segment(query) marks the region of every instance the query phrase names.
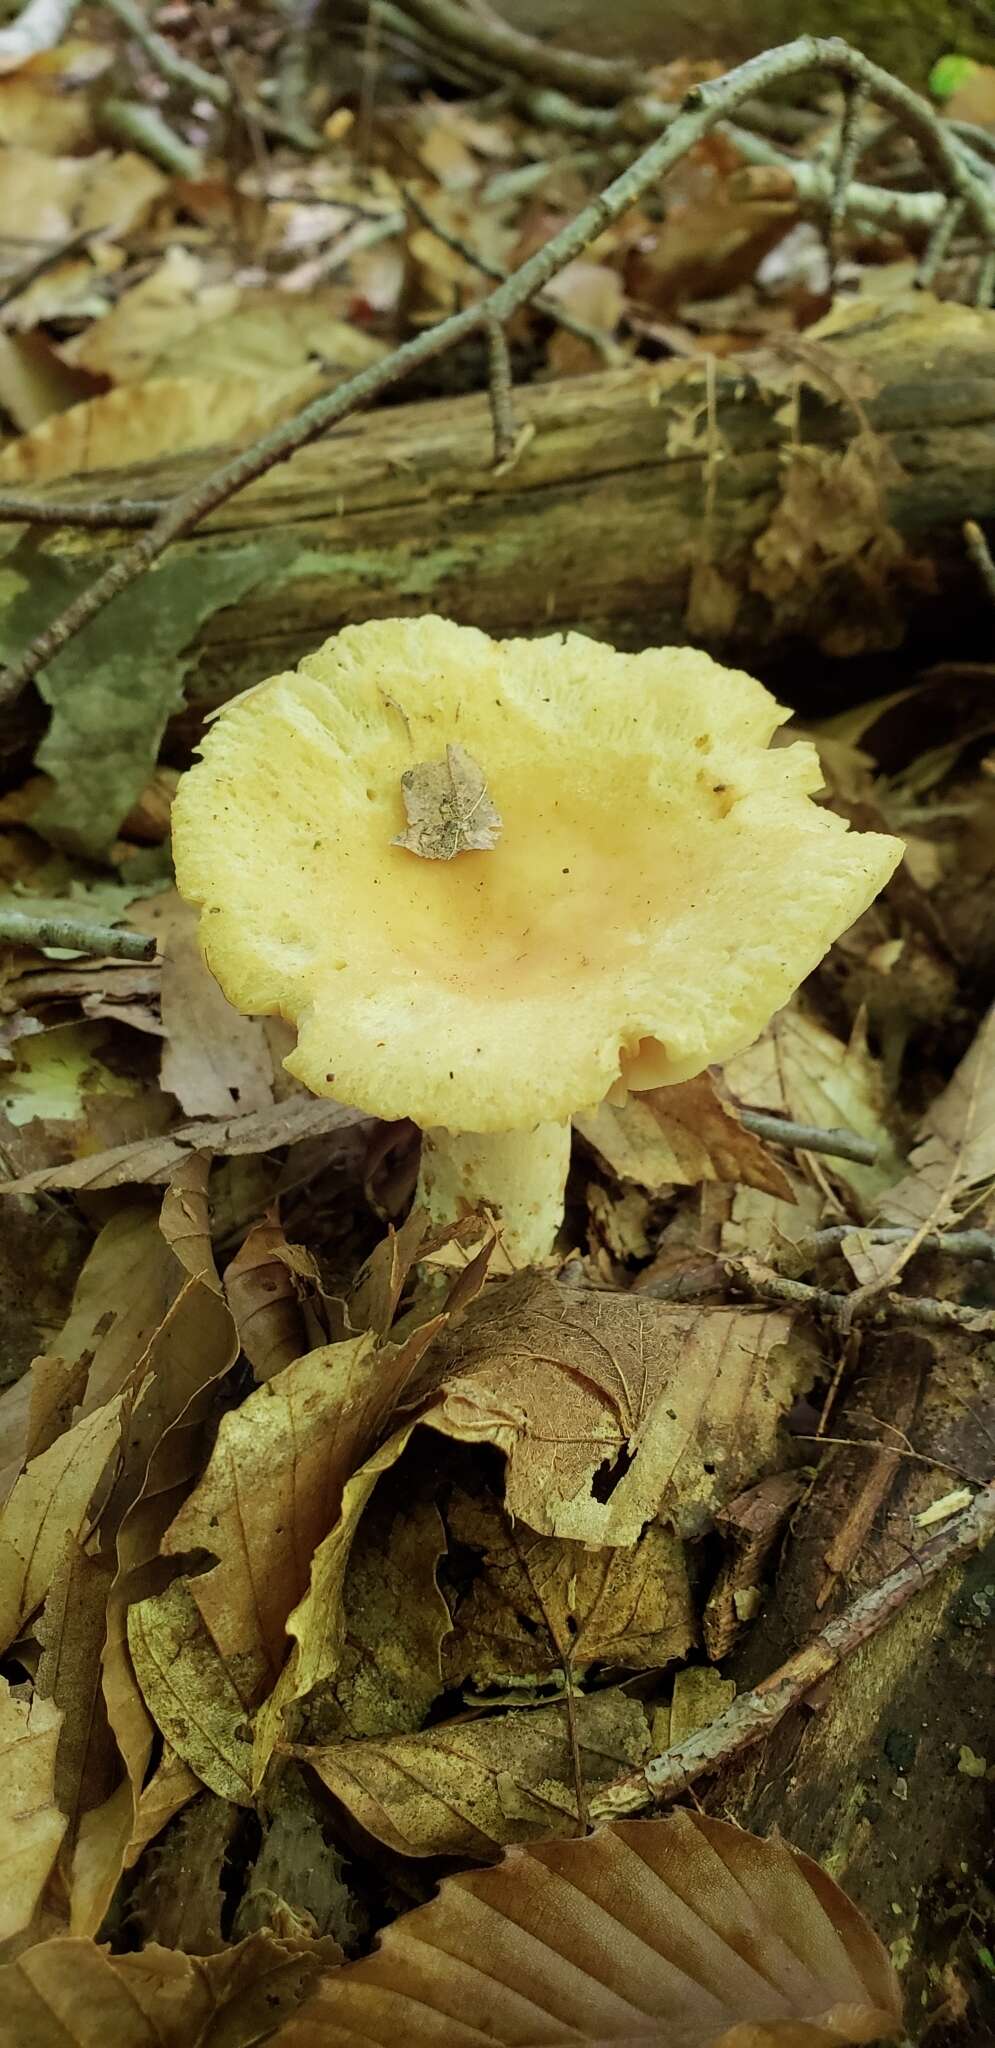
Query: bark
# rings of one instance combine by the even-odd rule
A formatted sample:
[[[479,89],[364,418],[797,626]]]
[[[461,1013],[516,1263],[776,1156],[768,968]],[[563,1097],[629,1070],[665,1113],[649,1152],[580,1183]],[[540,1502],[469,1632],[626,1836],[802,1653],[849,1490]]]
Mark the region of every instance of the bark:
[[[260,551],[260,575],[240,604],[214,612],[201,631],[187,688],[186,739],[208,709],[259,678],[290,665],[347,621],[436,610],[503,636],[575,626],[628,647],[693,639],[764,673],[801,640],[842,656],[920,642],[924,608],[977,589],[959,531],[963,519],[995,517],[995,315],[917,296],[895,310],[859,309],[838,336],[711,366],[699,359],[615,371],[516,391],[516,421],[534,432],[516,461],[494,469],[489,407],[483,394],[388,408],[349,421],[226,504],[170,551],[199,575],[209,555],[249,543]],[[38,626],[65,601],[66,582],[98,574],[130,536],[33,525],[11,540],[4,563],[37,596]],[[209,458],[99,478],[99,497],[163,498],[211,463]],[[94,496],[84,479],[50,487],[60,503]],[[17,711],[6,720],[7,745],[25,728]]]

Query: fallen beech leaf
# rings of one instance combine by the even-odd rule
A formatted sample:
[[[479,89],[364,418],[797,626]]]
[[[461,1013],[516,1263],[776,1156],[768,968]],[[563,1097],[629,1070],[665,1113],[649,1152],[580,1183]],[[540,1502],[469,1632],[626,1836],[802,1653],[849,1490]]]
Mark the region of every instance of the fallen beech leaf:
[[[61,411],[87,397],[93,389],[93,383],[83,373],[75,372],[54,354],[43,336],[37,333],[16,335],[4,333],[0,337],[0,404],[20,431],[30,431],[53,413]]]
[[[446,1644],[444,1669],[447,1685],[471,1681],[481,1689],[513,1678],[547,1682],[559,1666],[579,1671],[597,1661],[656,1668],[684,1656],[696,1640],[697,1630],[682,1543],[658,1523],[647,1528],[631,1548],[599,1550],[574,1542],[538,1537],[522,1523],[507,1520],[492,1496],[475,1499],[457,1490],[447,1512],[448,1529],[459,1545],[482,1553],[478,1570],[454,1609],[453,1634]]]
[[[129,151],[115,156],[107,150],[81,157],[49,157],[29,147],[6,147],[0,154],[0,218],[17,222],[19,234],[44,242],[63,242],[79,229],[122,234],[137,223],[167,185],[167,178],[144,156]]]
[[[578,1819],[574,1767],[566,1707],[561,1704],[433,1727],[419,1734],[302,1749],[298,1752],[365,1830],[398,1854],[488,1857],[507,1844],[577,1831]],[[649,1726],[644,1706],[618,1691],[608,1690],[575,1698],[574,1714],[584,1788],[588,1794],[649,1755]]]
[[[0,2042],[10,2048],[130,2048],[208,2048],[254,2048],[271,2037],[283,2018],[295,2011],[339,1955],[334,1942],[282,1940],[263,1932],[215,1956],[193,1958],[153,1945],[139,1953],[114,1956],[90,1941],[69,1937],[53,1939],[31,1949],[0,1971]]]
[[[205,1784],[225,1799],[243,1804],[251,1802],[251,1743],[245,1707],[183,1580],[175,1580],[164,1593],[130,1604],[127,1614],[128,1642],[137,1679],[157,1725],[179,1755]]]
[[[484,774],[472,757],[460,745],[448,744],[444,762],[418,764],[401,775],[401,787],[407,820],[406,830],[390,842],[427,859],[450,860],[463,851],[490,850],[496,845],[503,823],[487,791]]]
[[[446,1878],[435,1900],[398,1920],[381,1935],[378,1952],[325,1978],[305,2008],[278,2035],[278,2048],[376,2048],[376,2044],[458,2048],[484,2038],[491,2044],[663,2042],[678,2048],[830,2048],[893,2038],[901,2029],[901,1995],[896,1975],[879,1940],[851,1902],[819,1867],[779,1841],[763,1841],[712,1818],[679,1812],[664,1819],[618,1824],[586,1838],[511,1850],[496,1868]]]
[[[619,1105],[606,1102],[574,1119],[575,1127],[620,1178],[632,1180],[652,1191],[668,1184],[688,1185],[707,1180],[746,1184],[790,1203],[794,1199],[791,1182],[784,1168],[761,1140],[743,1128],[733,1105],[723,1101],[715,1075],[707,1071],[692,1081],[631,1095]]]
[[[56,1755],[62,1716],[53,1700],[17,1696],[0,1677],[0,1823],[5,1843],[0,1895],[0,1941],[6,1941],[30,1925],[66,1828],[66,1816],[59,1808],[55,1792]]]
[[[360,1112],[301,1093],[260,1112],[183,1125],[167,1135],[109,1149],[103,1153],[0,1183],[0,1194],[38,1193],[50,1189],[93,1191],[137,1183],[159,1184],[168,1180],[174,1169],[195,1150],[233,1158],[260,1154],[317,1137],[325,1138],[370,1121]]]
[[[315,386],[311,372],[294,372],[263,387],[258,379],[246,376],[217,379],[189,377],[152,379],[146,384],[113,390],[53,416],[0,451],[0,482],[21,485],[117,469],[199,449],[254,439],[270,425],[305,402]]]
[[[0,1517],[0,1645],[7,1646],[45,1598],[68,1536],[83,1540],[95,1520],[96,1495],[120,1439],[123,1396],[118,1396],[77,1422],[28,1465],[15,1484]]]
[[[718,1506],[777,1462],[780,1418],[812,1375],[814,1361],[791,1316],[736,1309],[678,1307],[631,1294],[588,1293],[541,1277],[525,1276],[492,1288],[475,1303],[454,1333],[439,1340],[440,1386],[436,1403],[421,1419],[463,1442],[493,1442],[506,1456],[505,1508],[534,1531],[600,1546],[631,1545],[658,1514],[683,1535],[700,1534]]]
[[[790,1005],[777,1014],[755,1045],[726,1064],[723,1079],[738,1101],[758,1110],[773,1111],[808,1125],[852,1130],[872,1141],[879,1155],[870,1167],[839,1158],[820,1158],[819,1169],[850,1190],[866,1214],[895,1178],[899,1162],[891,1132],[884,1119],[885,1094],[880,1065],[869,1053],[865,1039],[856,1031],[846,1045],[796,1005]]]
[[[211,1569],[190,1580],[189,1591],[244,1701],[254,1703],[279,1675],[287,1654],[286,1619],[306,1591],[313,1553],[337,1518],[344,1482],[367,1451],[436,1323],[411,1347],[378,1346],[369,1334],[311,1352],[287,1366],[222,1418],[215,1446],[202,1479],[171,1524],[161,1546],[166,1556],[207,1549],[220,1561]]]

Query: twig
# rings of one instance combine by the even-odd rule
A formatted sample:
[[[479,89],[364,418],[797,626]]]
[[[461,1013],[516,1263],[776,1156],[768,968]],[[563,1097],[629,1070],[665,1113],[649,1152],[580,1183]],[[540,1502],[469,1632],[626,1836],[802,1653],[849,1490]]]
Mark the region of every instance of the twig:
[[[110,957],[133,961],[149,961],[155,956],[156,939],[131,930],[66,916],[39,915],[0,908],[0,943],[67,950],[104,957]]]
[[[964,197],[986,241],[995,242],[995,198],[966,166],[929,107],[918,95],[840,40],[803,36],[689,92],[677,117],[611,184],[482,301],[419,333],[387,357],[335,387],[175,499],[154,526],[44,629],[0,680],[0,710],[9,706],[38,671],[118,593],[143,574],[174,540],[193,529],[209,512],[426,362],[483,328],[489,319],[508,320],[724,118],[761,92],[799,73],[821,68],[864,82],[875,100],[901,115],[929,161],[938,166],[954,191]],[[418,7],[438,10],[444,0],[417,0]]]
[[[104,7],[117,18],[142,49],[156,71],[170,84],[181,85],[209,99],[219,108],[227,107],[231,98],[228,83],[181,54],[168,40],[153,29],[135,0],[104,0]]]
[[[23,521],[31,524],[91,528],[133,527],[150,525],[163,513],[166,500],[96,500],[92,502],[45,500],[24,496],[0,494],[0,521]]]
[[[839,148],[829,209],[829,244],[831,265],[835,269],[838,258],[839,235],[845,215],[847,194],[861,147],[861,120],[868,98],[866,83],[859,81],[846,88],[844,111],[840,129]]]
[[[741,1108],[737,1113],[742,1126],[758,1137],[796,1149],[844,1158],[862,1164],[874,1164],[878,1149],[872,1142],[851,1131],[808,1126],[779,1116]]]
[[[873,1245],[903,1244],[909,1242],[915,1234],[909,1229],[895,1226],[863,1228],[855,1223],[829,1226],[790,1246],[780,1261],[804,1272],[822,1256],[836,1250],[845,1239],[854,1234]],[[957,1258],[995,1261],[995,1236],[984,1230],[972,1230],[931,1233],[922,1239],[918,1249]]]
[[[995,250],[989,249],[982,256],[979,264],[975,290],[974,304],[983,309],[990,307],[995,286]]]
[[[403,188],[405,198],[416,216],[431,233],[484,275],[496,281],[506,282],[509,274],[502,266],[483,256],[457,232],[438,220],[411,185]],[[566,331],[595,347],[608,363],[617,360],[619,350],[611,336],[572,315],[554,296],[537,291],[532,301],[538,310],[555,321]]]
[[[585,98],[613,98],[638,90],[642,81],[638,67],[629,62],[591,57],[546,44],[492,16],[477,16],[453,0],[405,0],[404,11],[443,41],[482,57],[503,71],[510,70],[527,79],[556,86]]]
[[[962,1328],[978,1334],[995,1328],[995,1313],[927,1297],[909,1297],[888,1293],[880,1306],[878,1295],[862,1300],[852,1294],[815,1287],[778,1273],[751,1256],[727,1260],[725,1269],[733,1286],[754,1299],[774,1302],[818,1312],[848,1326],[853,1320],[944,1328]]]
[[[931,233],[917,273],[917,284],[924,289],[931,287],[956,231],[966,211],[967,201],[962,196],[954,198],[945,204]]]
[[[990,599],[995,603],[995,565],[984,533],[979,525],[973,521],[965,521],[962,531],[967,549]]]
[[[489,371],[488,389],[493,429],[495,468],[510,461],[515,452],[518,436],[514,410],[512,374],[507,340],[501,323],[493,319],[488,322],[487,335]]]
[[[101,127],[116,139],[131,144],[170,173],[194,180],[202,174],[203,160],[200,151],[183,141],[174,131],[157,108],[145,102],[111,97],[101,103],[99,115]]]
[[[831,1674],[843,1660],[875,1636],[916,1595],[951,1567],[968,1559],[995,1535],[995,1487],[988,1486],[933,1539],[876,1585],[855,1599],[810,1641],[753,1690],[740,1696],[722,1715],[678,1745],[592,1795],[589,1817],[595,1824],[643,1811],[647,1806],[678,1797],[690,1783],[725,1766],[768,1735],[819,1681]]]

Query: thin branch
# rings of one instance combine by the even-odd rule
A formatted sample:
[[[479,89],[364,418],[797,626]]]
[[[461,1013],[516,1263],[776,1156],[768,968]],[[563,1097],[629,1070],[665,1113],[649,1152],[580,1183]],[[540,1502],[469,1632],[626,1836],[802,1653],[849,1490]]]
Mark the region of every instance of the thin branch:
[[[183,141],[170,126],[158,108],[144,101],[110,97],[101,103],[99,113],[100,125],[107,134],[134,147],[171,174],[191,179],[197,179],[203,173],[203,158],[200,151]]]
[[[751,1256],[727,1260],[725,1268],[732,1285],[751,1298],[815,1311],[847,1326],[851,1321],[892,1323],[939,1328],[962,1328],[978,1335],[995,1329],[995,1312],[974,1309],[950,1302],[926,1297],[908,1297],[890,1293],[885,1295],[883,1305],[877,1295],[860,1301],[855,1295],[815,1287],[781,1274]]]
[[[513,386],[510,356],[504,329],[498,321],[490,320],[487,327],[489,373],[488,388],[493,428],[495,468],[512,461],[518,441],[518,431],[514,411]]]
[[[917,272],[917,284],[924,289],[931,287],[956,231],[966,211],[967,201],[961,195],[945,203],[932,231]]]
[[[905,1244],[915,1235],[911,1229],[896,1227],[862,1227],[854,1223],[829,1226],[790,1246],[777,1263],[805,1271],[822,1256],[836,1251],[845,1239],[855,1234],[872,1245]],[[932,1233],[923,1238],[917,1249],[939,1253],[949,1257],[995,1261],[995,1236],[984,1230],[970,1230]]]
[[[843,1660],[875,1636],[916,1595],[952,1567],[967,1560],[995,1535],[995,1487],[988,1486],[934,1538],[868,1591],[860,1594],[809,1642],[752,1691],[743,1694],[715,1721],[649,1762],[639,1772],[628,1774],[593,1795],[590,1804],[590,1821],[598,1823],[641,1812],[650,1805],[677,1798],[692,1782],[725,1766],[769,1734],[818,1682],[833,1672]]]
[[[43,666],[119,592],[144,573],[173,541],[192,530],[209,512],[426,362],[485,327],[490,318],[505,323],[693,147],[722,120],[758,94],[798,73],[822,69],[865,83],[874,99],[898,114],[952,190],[964,198],[986,242],[995,243],[995,197],[970,170],[924,100],[842,41],[803,36],[689,92],[676,118],[614,181],[482,301],[421,332],[387,357],[340,384],[175,499],[153,527],[40,633],[0,681],[0,710],[9,706]],[[451,0],[416,0],[423,13],[444,7],[465,19]]]
[[[133,961],[149,961],[155,956],[156,939],[131,930],[66,916],[43,915],[0,908],[0,944],[62,949],[103,957],[110,957]]]
[[[193,92],[209,99],[219,108],[227,107],[231,96],[227,82],[182,55],[173,44],[151,27],[142,9],[132,0],[104,0],[105,9],[114,15],[143,50],[155,70],[170,84],[185,86]]]
[[[743,1127],[762,1139],[796,1149],[843,1158],[862,1164],[871,1165],[877,1158],[877,1148],[872,1142],[856,1133],[842,1129],[826,1129],[805,1125],[776,1115],[740,1108],[738,1115]]]
[[[4,71],[13,70],[40,53],[54,49],[62,40],[80,0],[28,0],[14,23],[0,31],[0,62]]]
[[[422,224],[436,237],[484,275],[495,281],[506,281],[509,274],[502,266],[483,256],[462,236],[438,220],[411,186],[403,187],[405,199]],[[538,310],[559,324],[563,329],[595,347],[607,362],[617,361],[620,351],[611,336],[572,315],[556,298],[545,293],[536,293],[532,302]]]
[[[27,496],[0,494],[0,521],[23,521],[31,524],[103,529],[148,526],[161,516],[167,500],[96,500],[92,502],[37,499]]]
[[[841,122],[839,148],[829,209],[829,235],[831,259],[835,263],[839,235],[845,215],[847,196],[861,148],[861,120],[869,98],[866,83],[859,81],[846,88],[843,118]]]
[[[968,552],[989,597],[995,605],[995,565],[984,532],[975,521],[966,521],[963,527],[963,535]]]

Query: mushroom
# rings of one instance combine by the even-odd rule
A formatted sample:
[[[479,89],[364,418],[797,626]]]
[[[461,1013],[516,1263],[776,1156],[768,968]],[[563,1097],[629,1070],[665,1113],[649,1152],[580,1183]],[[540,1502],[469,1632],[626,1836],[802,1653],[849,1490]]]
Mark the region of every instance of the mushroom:
[[[238,1010],[287,1016],[299,1031],[287,1068],[311,1089],[387,1119],[413,1118],[424,1134],[418,1201],[441,1223],[484,1203],[498,1219],[510,1259],[524,1265],[548,1255],[562,1219],[572,1117],[616,1091],[682,1082],[745,1048],[888,879],[903,851],[898,839],[855,831],[810,799],[823,780],[812,744],[767,745],[788,714],[757,681],[684,647],[625,654],[576,633],[498,643],[479,631],[431,616],[348,626],[300,664],[229,703],[206,734],[201,761],[182,779],[173,814],[178,887],[202,911],[200,938],[207,963]]]

